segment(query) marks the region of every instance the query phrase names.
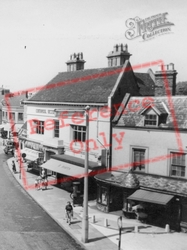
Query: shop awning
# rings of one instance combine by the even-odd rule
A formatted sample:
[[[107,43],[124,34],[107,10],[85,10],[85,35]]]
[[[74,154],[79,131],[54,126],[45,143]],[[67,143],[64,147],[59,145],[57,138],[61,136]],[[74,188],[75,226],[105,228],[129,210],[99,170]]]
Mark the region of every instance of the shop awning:
[[[84,168],[82,167],[76,166],[76,165],[61,161],[54,159],[50,158],[52,159],[49,160],[40,167],[59,173],[68,176],[72,176],[76,178],[80,178],[84,177]],[[88,172],[91,172],[91,170],[88,170]]]
[[[27,148],[25,148],[21,150],[21,154],[25,153],[26,155],[26,159],[32,161],[33,161],[37,160],[42,152],[41,152]]]
[[[175,196],[160,193],[154,192],[143,190],[136,190],[132,195],[128,197],[128,199],[133,200],[144,202],[152,203],[156,204],[165,205]]]

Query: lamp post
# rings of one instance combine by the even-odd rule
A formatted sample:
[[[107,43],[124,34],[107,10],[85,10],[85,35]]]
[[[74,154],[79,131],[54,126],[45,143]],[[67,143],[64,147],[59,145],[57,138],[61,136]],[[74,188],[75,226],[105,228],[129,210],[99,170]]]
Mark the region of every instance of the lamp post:
[[[87,243],[88,241],[89,221],[88,220],[88,169],[89,151],[89,113],[90,107],[88,106],[87,105],[85,109],[86,123],[86,133],[85,150],[85,160],[84,177],[84,193],[83,208],[83,212],[82,229],[82,241],[83,243]]]
[[[121,238],[122,224],[122,216],[120,216],[117,221],[118,226],[119,230],[119,237],[118,250],[122,249],[121,248]]]
[[[84,112],[86,121],[86,129],[85,148],[85,158],[84,175],[84,184],[83,209],[82,229],[82,242],[87,244],[88,240],[89,223],[88,218],[88,169],[89,151],[89,112],[90,108],[91,107],[87,106],[83,109],[85,110],[64,110],[64,111],[69,113],[69,114],[77,112],[81,113]],[[56,116],[57,114],[63,112],[63,110],[57,110],[55,109],[54,111]]]

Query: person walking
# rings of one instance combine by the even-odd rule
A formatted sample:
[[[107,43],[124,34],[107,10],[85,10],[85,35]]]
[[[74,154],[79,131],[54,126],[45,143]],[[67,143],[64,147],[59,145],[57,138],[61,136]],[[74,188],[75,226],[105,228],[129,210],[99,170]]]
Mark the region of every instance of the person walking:
[[[66,214],[67,224],[68,222],[70,226],[71,224],[71,220],[73,216],[73,208],[70,202],[68,200],[66,207],[65,206]]]
[[[12,170],[15,175],[16,172],[16,166],[14,160],[12,160]]]

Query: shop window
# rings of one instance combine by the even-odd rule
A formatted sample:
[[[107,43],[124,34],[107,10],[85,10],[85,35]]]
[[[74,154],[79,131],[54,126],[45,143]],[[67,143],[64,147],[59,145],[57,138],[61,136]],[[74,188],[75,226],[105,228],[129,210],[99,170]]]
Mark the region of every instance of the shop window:
[[[54,137],[59,138],[59,120],[55,120],[54,123]]]
[[[133,148],[133,171],[140,172],[145,172],[145,149],[137,148]]]
[[[185,177],[185,171],[186,165],[185,160],[186,154],[179,153],[173,152],[171,152],[171,170],[170,175],[174,177]]]
[[[108,201],[107,192],[107,188],[105,187],[100,187],[98,184],[97,189],[97,202],[103,204],[103,205],[107,205]]]
[[[23,121],[23,113],[18,113],[18,121]]]
[[[71,125],[72,130],[73,134],[72,132],[73,137],[72,135],[73,138],[71,139],[74,141],[80,141],[85,142],[86,138],[86,126]]]
[[[44,134],[44,121],[33,120],[34,126],[35,127],[36,127],[35,133],[36,132],[38,134]]]

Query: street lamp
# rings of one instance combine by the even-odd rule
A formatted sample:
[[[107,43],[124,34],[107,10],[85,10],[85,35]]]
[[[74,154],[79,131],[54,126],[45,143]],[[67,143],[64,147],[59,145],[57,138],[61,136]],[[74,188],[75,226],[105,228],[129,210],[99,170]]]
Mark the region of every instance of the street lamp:
[[[84,177],[84,193],[83,208],[83,212],[82,229],[82,239],[83,243],[87,243],[88,241],[88,232],[89,228],[88,213],[88,169],[89,147],[89,113],[90,107],[88,106],[85,107],[86,125],[86,133],[85,150],[85,160]]]
[[[85,150],[85,158],[84,175],[84,184],[83,209],[82,229],[82,242],[87,244],[88,240],[89,223],[88,218],[88,169],[89,151],[89,112],[90,108],[91,107],[87,106],[83,109],[85,110],[64,110],[64,111],[68,112],[68,114],[72,113],[75,114],[75,112],[81,113],[84,112],[86,121],[86,131]],[[58,110],[55,109],[54,112],[56,116],[60,115],[63,110]]]
[[[121,248],[121,238],[122,224],[122,216],[120,216],[117,221],[118,226],[119,230],[119,237],[118,250],[122,249]]]

